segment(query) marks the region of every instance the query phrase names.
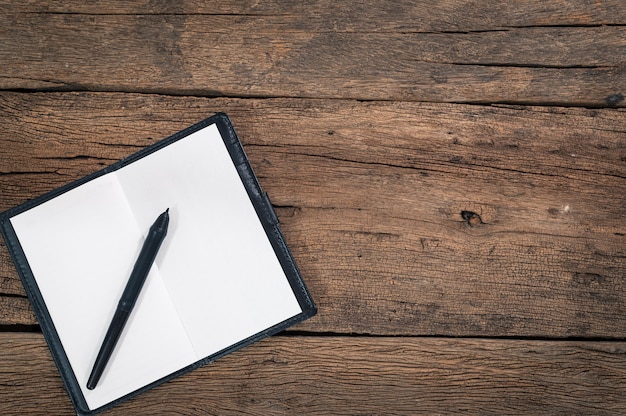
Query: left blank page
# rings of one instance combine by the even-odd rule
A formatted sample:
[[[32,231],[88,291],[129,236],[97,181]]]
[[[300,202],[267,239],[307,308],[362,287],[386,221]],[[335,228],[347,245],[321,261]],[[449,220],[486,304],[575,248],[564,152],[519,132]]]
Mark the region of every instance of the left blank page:
[[[10,219],[25,254],[83,394],[90,409],[95,409],[146,385],[195,361],[196,356],[165,287],[158,275],[158,269],[153,267],[111,359],[97,388],[93,390],[86,389],[86,383],[104,336],[143,242],[145,230],[139,230],[115,173],[109,173],[88,182]]]

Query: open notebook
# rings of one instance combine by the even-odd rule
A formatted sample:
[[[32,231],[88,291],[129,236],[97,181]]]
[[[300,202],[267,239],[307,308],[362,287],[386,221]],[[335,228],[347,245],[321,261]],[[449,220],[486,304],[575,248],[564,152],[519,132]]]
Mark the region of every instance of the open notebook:
[[[1,228],[67,389],[79,415],[93,413],[259,339],[282,330],[315,314],[315,308],[283,239],[274,213],[265,193],[260,188],[226,114],[218,114],[103,170],[4,213],[0,217]],[[88,391],[86,384],[97,353],[150,225],[167,207],[170,214],[169,230],[123,333],[97,387]]]

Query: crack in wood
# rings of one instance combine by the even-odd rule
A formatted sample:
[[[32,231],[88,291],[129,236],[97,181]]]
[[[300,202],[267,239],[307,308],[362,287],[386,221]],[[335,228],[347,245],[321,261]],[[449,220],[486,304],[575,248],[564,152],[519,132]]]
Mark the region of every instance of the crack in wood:
[[[82,16],[97,16],[102,17],[111,16],[116,17],[120,16],[140,17],[144,16],[148,17],[153,16],[173,17],[180,16],[220,17],[257,17],[262,18],[271,17],[286,18],[295,16],[296,15],[285,13],[284,14],[278,13],[232,13],[188,12],[155,12],[145,11],[134,13],[113,13],[109,12],[105,13],[91,12],[54,11],[43,11],[20,11],[14,12],[14,14],[21,15],[39,15]]]
[[[441,170],[424,167],[419,167],[388,163],[371,161],[364,161],[327,155],[314,154],[303,152],[281,152],[285,154],[327,159],[347,163],[352,163],[373,166],[382,166],[391,168],[408,169],[419,172],[450,173],[450,170]],[[457,166],[469,169],[475,168],[486,169],[529,175],[534,175],[542,177],[553,177],[569,179],[568,177],[563,175],[544,172],[535,172],[497,166],[491,166],[463,160],[459,159],[454,159],[449,162],[432,162],[434,161],[424,162],[431,166]],[[626,176],[616,174],[600,172],[577,168],[559,166],[560,169],[621,179],[626,179]],[[247,146],[262,146],[282,148],[286,148],[286,146],[248,144]]]
[[[75,155],[71,156],[33,156],[33,159],[42,160],[57,160],[61,161],[78,160],[94,160],[99,161],[114,162],[120,160],[113,158],[108,158],[95,155]],[[116,145],[108,144],[111,146],[118,146]]]
[[[9,176],[13,175],[17,176],[22,175],[45,175],[54,174],[62,176],[65,176],[58,171],[60,170],[47,170],[45,171],[0,171],[0,175],[4,175]]]
[[[568,65],[543,64],[521,63],[482,62],[481,63],[471,62],[440,61],[439,61],[422,61],[424,62],[445,64],[459,66],[491,67],[498,68],[518,68],[541,69],[554,69],[558,70],[581,69],[609,69],[618,68],[618,65],[584,65],[580,64]]]
[[[463,100],[452,99],[443,101],[434,100],[422,97],[414,99],[405,98],[401,100],[394,97],[367,98],[355,96],[325,96],[321,97],[310,95],[292,94],[252,93],[244,94],[226,93],[212,89],[188,88],[126,88],[121,86],[111,87],[101,85],[91,86],[74,83],[62,83],[62,85],[46,87],[34,87],[0,88],[0,92],[28,94],[49,93],[71,93],[75,92],[156,95],[161,96],[218,99],[265,100],[281,99],[302,100],[322,99],[330,101],[365,103],[404,102],[409,103],[416,102],[437,104],[442,103],[448,104],[471,105],[483,107],[498,106],[521,107],[544,107],[551,108],[555,107],[570,108],[601,109],[610,109],[620,107],[623,101],[618,101],[614,104],[606,99],[601,102],[593,102],[587,101],[577,102],[554,100],[526,100],[522,99],[514,101],[506,100],[486,100],[479,98]],[[617,68],[606,66],[577,66],[559,68],[555,67],[546,69],[598,69]],[[489,67],[488,65],[478,64],[450,63],[450,65],[462,66]],[[57,81],[40,79],[20,78],[20,79],[54,83]],[[500,65],[504,67],[515,68],[515,65]],[[539,69],[544,67],[539,65],[534,68]],[[16,79],[14,76],[5,78]]]

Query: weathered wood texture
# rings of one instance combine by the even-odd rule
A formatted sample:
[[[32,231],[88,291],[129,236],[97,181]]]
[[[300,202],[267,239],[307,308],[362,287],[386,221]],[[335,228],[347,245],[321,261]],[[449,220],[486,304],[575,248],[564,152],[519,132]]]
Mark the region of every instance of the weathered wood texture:
[[[99,14],[135,14],[140,15],[162,14],[270,16],[279,15],[289,17],[299,16],[304,24],[325,28],[329,30],[366,28],[380,31],[384,30],[414,28],[424,31],[466,31],[468,27],[485,30],[491,28],[498,22],[502,25],[496,27],[543,26],[565,25],[578,26],[624,24],[623,4],[620,0],[595,1],[583,0],[568,0],[552,1],[530,0],[520,3],[503,4],[496,0],[483,0],[479,2],[468,0],[443,0],[436,2],[397,0],[388,2],[362,1],[358,2],[323,0],[312,1],[305,4],[288,0],[244,0],[233,2],[214,0],[182,0],[174,2],[166,1],[140,0],[102,1],[98,3],[85,2],[80,0],[53,0],[44,2],[36,0],[26,0],[19,2],[1,0],[0,4],[3,8],[22,13],[60,13]]]
[[[224,415],[363,414],[416,414],[467,413],[499,415],[517,413],[522,409],[529,414],[624,414],[626,405],[619,392],[626,390],[626,343],[475,340],[339,337],[275,337],[226,357],[131,400],[105,413],[109,415],[146,414]],[[9,398],[0,401],[0,413],[14,415],[71,414],[72,408],[41,335],[1,333],[0,338],[0,385],[13,391]]]
[[[0,60],[2,89],[131,91],[213,96],[345,98],[444,102],[560,104],[584,106],[623,106],[626,80],[626,3],[620,0],[600,2],[583,1],[549,2],[537,1],[506,6],[494,1],[476,2],[449,0],[438,2],[389,2],[369,1],[364,3],[320,1],[305,5],[294,2],[246,2],[236,7],[218,2],[178,2],[97,3],[5,4],[0,15]]]
[[[320,308],[319,316],[299,326],[299,330],[345,333],[412,335],[583,337],[626,338],[626,224],[626,111],[530,107],[496,107],[467,105],[275,99],[271,100],[214,99],[114,93],[55,93],[33,94],[6,93],[0,94],[0,122],[3,126],[0,149],[0,211],[94,171],[221,109],[231,115],[260,181],[276,207],[289,244]],[[4,294],[24,294],[12,265],[0,268]],[[35,323],[29,309],[12,308],[2,314],[6,323]],[[2,263],[9,263],[6,248],[1,249]]]
[[[626,224],[626,3],[621,0],[531,0],[504,4],[497,0],[388,1],[153,1],[0,1],[0,212],[101,168],[220,110],[229,113],[261,182],[276,208],[286,237],[320,311],[287,335],[270,338],[122,404],[107,414],[523,414],[626,414]],[[0,414],[72,414],[72,409],[5,246],[0,241]]]

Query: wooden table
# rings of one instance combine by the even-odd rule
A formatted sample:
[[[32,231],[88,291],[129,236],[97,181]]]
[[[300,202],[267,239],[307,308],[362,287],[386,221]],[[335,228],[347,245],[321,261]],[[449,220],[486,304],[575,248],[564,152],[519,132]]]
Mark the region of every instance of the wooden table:
[[[224,1],[50,2],[1,0],[0,21],[0,211],[97,170],[220,110],[229,113],[261,182],[278,213],[287,240],[320,311],[314,319],[134,398],[105,414],[261,415],[470,413],[485,414],[626,414],[626,3],[622,0],[531,0],[504,5],[496,1]],[[73,411],[4,243],[0,250],[0,414],[69,414]]]

